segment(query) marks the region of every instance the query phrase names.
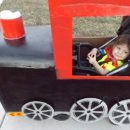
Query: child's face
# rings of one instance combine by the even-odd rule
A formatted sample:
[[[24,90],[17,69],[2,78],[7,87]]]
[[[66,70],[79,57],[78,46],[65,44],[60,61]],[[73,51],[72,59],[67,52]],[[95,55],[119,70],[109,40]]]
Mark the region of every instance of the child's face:
[[[116,58],[118,60],[125,60],[128,56],[130,53],[129,49],[128,48],[127,44],[121,44],[113,46],[112,55],[113,53],[114,58]]]

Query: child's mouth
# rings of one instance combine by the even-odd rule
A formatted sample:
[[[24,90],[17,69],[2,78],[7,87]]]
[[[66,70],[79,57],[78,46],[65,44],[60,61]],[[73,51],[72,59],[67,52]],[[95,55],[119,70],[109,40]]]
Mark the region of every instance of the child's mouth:
[[[114,55],[118,58],[122,58],[122,56],[118,54]]]

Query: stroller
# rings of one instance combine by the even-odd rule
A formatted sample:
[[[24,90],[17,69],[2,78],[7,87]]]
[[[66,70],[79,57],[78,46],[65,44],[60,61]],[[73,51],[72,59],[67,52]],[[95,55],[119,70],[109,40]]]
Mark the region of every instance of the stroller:
[[[73,61],[72,60],[73,64],[73,75],[91,75],[95,76],[100,75],[95,69],[93,69],[92,65],[90,65],[86,59],[87,54],[89,53],[92,48],[94,48],[90,42],[85,43],[79,42],[77,42],[73,44],[73,59],[72,57]],[[108,45],[112,43],[112,42],[118,38],[118,36],[125,34],[130,34],[130,17],[124,16],[121,25],[117,32],[117,36],[109,40],[104,44],[100,46],[99,47],[99,48],[103,48]],[[121,66],[107,73],[107,76],[117,76],[115,75],[122,76],[130,76],[130,57],[128,57],[124,64]]]

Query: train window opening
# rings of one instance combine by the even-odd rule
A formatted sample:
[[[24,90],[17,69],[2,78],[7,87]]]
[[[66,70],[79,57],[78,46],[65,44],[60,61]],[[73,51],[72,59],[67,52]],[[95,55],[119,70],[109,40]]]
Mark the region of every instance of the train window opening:
[[[119,35],[122,25],[122,17],[117,16],[114,16],[110,17],[91,17],[87,18],[83,17],[74,17],[73,20],[73,34],[74,40],[73,38],[72,57],[72,75],[87,76],[91,77],[92,76],[129,76],[130,74],[129,65],[130,49],[129,51],[130,43],[130,33],[123,33]]]

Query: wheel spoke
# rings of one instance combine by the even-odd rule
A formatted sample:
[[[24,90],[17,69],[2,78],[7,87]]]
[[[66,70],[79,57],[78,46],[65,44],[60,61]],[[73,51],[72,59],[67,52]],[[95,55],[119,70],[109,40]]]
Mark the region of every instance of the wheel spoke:
[[[43,115],[47,117],[51,117],[50,116],[44,113],[40,113]]]
[[[38,115],[41,120],[43,120],[43,118],[39,113]]]
[[[92,101],[89,101],[88,110],[90,110],[92,106]]]
[[[44,113],[45,112],[53,112],[50,110],[42,110],[44,111],[40,111]]]
[[[130,116],[128,116],[129,121],[130,123]]]
[[[38,115],[36,114],[32,117],[32,119],[36,119],[34,118]]]
[[[32,103],[33,106],[35,110],[38,110],[35,103]]]
[[[90,115],[95,119],[97,120],[98,118],[99,117],[95,116],[92,112]]]
[[[114,116],[113,119],[119,118],[125,115],[122,114],[120,115]]]
[[[84,110],[73,110],[74,114],[75,113],[81,112],[84,113]]]
[[[29,112],[31,113],[24,113],[25,115],[36,114],[33,112]]]
[[[88,122],[89,120],[89,115],[90,114],[86,115],[86,119],[85,122]]]
[[[122,113],[122,114],[125,113],[124,111],[120,110],[114,109],[115,112]]]
[[[84,113],[80,115],[79,114],[78,119],[87,114]]]
[[[25,107],[27,108],[24,109],[29,110],[34,112],[35,110]]]
[[[97,106],[91,109],[93,110],[93,111],[101,107],[102,107],[102,103]]]
[[[43,111],[42,110],[45,106],[45,104],[41,104],[43,105],[39,108],[39,111]]]
[[[124,103],[124,107],[126,112],[129,111],[127,104],[128,103]]]
[[[76,103],[83,109],[86,110],[86,107],[84,106],[79,102]]]
[[[125,115],[120,122],[121,123],[125,122],[124,121],[127,117]]]

